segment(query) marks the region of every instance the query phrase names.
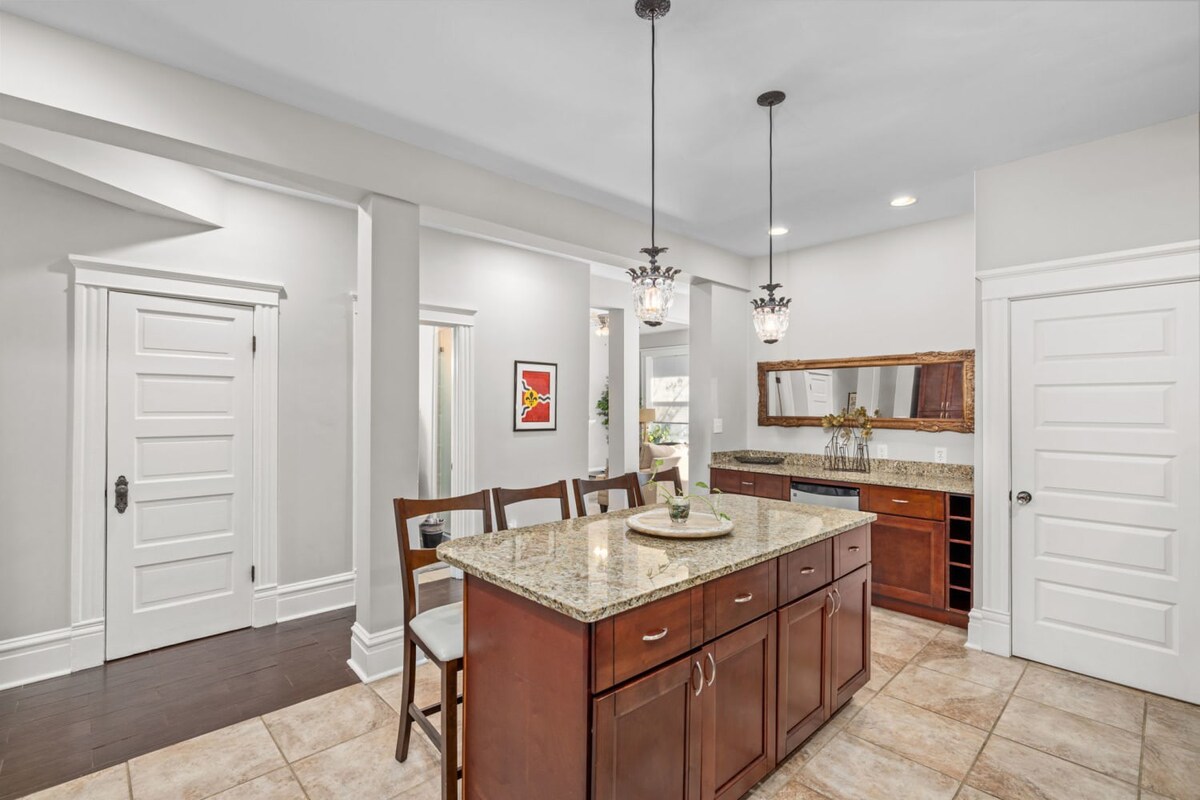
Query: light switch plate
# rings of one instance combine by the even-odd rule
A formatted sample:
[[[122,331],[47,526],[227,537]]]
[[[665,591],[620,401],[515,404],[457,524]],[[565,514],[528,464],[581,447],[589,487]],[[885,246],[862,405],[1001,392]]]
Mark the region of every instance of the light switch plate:
[[[876,444],[876,457],[882,459],[888,458],[888,446],[884,444]]]
[[[943,447],[938,447],[934,449],[934,463],[947,463],[947,449]]]
[[[720,418],[713,418],[713,433],[718,434],[723,433],[723,420]]]

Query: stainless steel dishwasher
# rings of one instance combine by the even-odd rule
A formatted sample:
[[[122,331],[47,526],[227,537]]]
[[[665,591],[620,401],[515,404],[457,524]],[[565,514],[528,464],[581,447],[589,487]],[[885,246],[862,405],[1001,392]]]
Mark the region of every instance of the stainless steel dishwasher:
[[[828,506],[859,511],[860,490],[855,487],[834,486],[810,483],[793,480],[791,483],[790,502]]]

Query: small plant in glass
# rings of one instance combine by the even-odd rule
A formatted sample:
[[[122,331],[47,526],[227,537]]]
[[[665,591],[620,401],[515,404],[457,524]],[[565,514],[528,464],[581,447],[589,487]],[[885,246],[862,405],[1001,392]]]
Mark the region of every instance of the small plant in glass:
[[[651,478],[645,485],[656,501],[661,500],[666,503],[671,522],[685,525],[690,515],[692,501],[695,500],[706,505],[713,516],[719,519],[730,520],[729,516],[718,509],[715,500],[721,494],[720,490],[710,488],[706,482],[698,481],[693,484],[696,488],[707,490],[708,495],[686,493],[681,495],[675,495],[672,484],[664,485],[654,479],[665,460],[656,458],[652,465]]]

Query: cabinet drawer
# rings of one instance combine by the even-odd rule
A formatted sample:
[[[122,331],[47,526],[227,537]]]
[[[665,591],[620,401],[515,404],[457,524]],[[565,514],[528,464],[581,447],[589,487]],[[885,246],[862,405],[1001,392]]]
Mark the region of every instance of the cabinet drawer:
[[[692,591],[683,591],[620,614],[612,618],[612,666],[613,684],[619,683],[680,655],[692,648]],[[605,648],[596,648],[596,659],[605,658]],[[597,664],[597,673],[600,674],[602,665]]]
[[[709,640],[730,631],[775,609],[775,561],[768,561],[713,580],[704,585],[705,640]]]
[[[754,480],[753,493],[759,497],[780,500],[790,500],[790,478],[785,476],[761,473],[753,474]]]
[[[866,506],[864,510],[876,513],[937,520],[944,520],[944,494],[940,492],[884,486],[869,486],[866,493]]]
[[[831,581],[832,563],[832,540],[827,539],[783,556],[779,562],[781,603],[788,603],[821,588]]]
[[[834,579],[839,578],[866,564],[870,559],[870,525],[865,525],[838,535],[832,539]]]
[[[720,469],[712,469],[710,475],[711,487],[724,493],[737,494],[754,494],[754,473],[734,470]]]

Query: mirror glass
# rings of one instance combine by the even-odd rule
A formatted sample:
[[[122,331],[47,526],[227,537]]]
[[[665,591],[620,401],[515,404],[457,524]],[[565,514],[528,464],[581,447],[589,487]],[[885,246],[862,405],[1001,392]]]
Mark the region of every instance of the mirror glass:
[[[819,425],[821,417],[860,407],[879,418],[878,427],[914,428],[920,430],[970,430],[972,426],[973,352],[964,351],[959,353],[916,354],[909,356],[883,356],[876,359],[858,358],[841,361],[771,362],[759,364],[760,425]]]

